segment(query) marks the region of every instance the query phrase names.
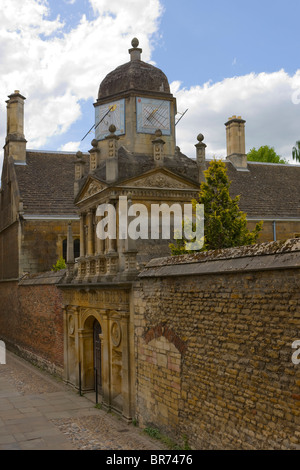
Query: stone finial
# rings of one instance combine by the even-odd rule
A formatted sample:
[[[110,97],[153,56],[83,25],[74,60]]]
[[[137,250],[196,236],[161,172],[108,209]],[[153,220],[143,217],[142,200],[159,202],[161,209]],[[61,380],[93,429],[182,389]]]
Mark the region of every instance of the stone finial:
[[[198,142],[199,143],[195,144],[196,150],[196,155],[197,163],[199,164],[205,162],[205,154],[206,144],[203,142],[204,138],[203,134],[199,133],[197,137]]]
[[[76,152],[75,168],[74,188],[74,196],[76,196],[78,192],[79,188],[79,182],[84,175],[84,170],[85,162],[83,158],[83,155],[81,151]]]
[[[90,156],[90,172],[92,172],[96,170],[99,164],[100,156],[100,150],[98,147],[98,141],[97,139],[93,139],[91,143],[92,145],[92,149],[89,150]]]
[[[115,134],[116,130],[116,126],[112,123],[109,127],[110,134],[106,137],[108,144],[108,157],[106,160],[106,180],[108,183],[115,182],[118,178],[118,143],[119,137]]]
[[[119,139],[120,138],[116,135],[115,134],[116,130],[116,126],[113,124],[112,123],[109,127],[109,131],[110,133],[107,137],[106,135],[106,139],[108,142],[108,157],[111,158],[117,158],[118,148],[117,142]]]
[[[199,133],[197,137],[198,142],[199,143],[195,144],[196,150],[196,159],[198,167],[198,179],[200,183],[204,181],[205,181],[204,171],[206,170],[205,159],[206,144],[203,142],[204,138],[203,134]]]
[[[162,131],[158,128],[155,132],[155,139],[152,141],[153,145],[153,153],[154,161],[156,165],[162,165],[164,160],[164,152],[163,148],[165,144],[165,142],[161,137],[162,135]]]
[[[76,154],[75,169],[75,181],[78,180],[80,180],[83,176],[84,172],[84,168],[85,162],[83,159],[83,153],[80,151],[79,150]]]
[[[112,123],[109,127],[109,131],[112,135],[113,134],[116,132],[116,126],[113,124]]]
[[[139,48],[138,49],[139,41],[137,38],[133,38],[131,42],[132,48],[128,50],[131,57],[131,61],[141,60],[141,56],[142,50],[143,49]]]

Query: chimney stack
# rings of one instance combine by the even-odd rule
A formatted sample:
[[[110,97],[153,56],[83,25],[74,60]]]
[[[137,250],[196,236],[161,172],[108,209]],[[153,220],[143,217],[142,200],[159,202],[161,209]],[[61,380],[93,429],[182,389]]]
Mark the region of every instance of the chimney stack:
[[[6,101],[7,105],[7,133],[5,147],[5,152],[7,156],[12,156],[14,160],[19,161],[26,162],[26,144],[27,142],[24,135],[24,102],[26,98],[19,93],[19,90],[15,90],[15,92],[9,96],[9,100]]]
[[[238,117],[234,115],[225,123],[226,129],[227,151],[227,160],[230,160],[236,169],[247,169],[247,156],[245,150],[245,121],[239,115]]]

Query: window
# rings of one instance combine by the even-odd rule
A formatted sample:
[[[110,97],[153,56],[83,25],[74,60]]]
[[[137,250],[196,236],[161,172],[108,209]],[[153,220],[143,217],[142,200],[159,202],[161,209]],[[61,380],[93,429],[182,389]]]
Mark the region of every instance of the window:
[[[80,255],[80,239],[75,239],[73,243],[74,251],[74,257],[75,259],[79,257]],[[67,239],[64,239],[62,245],[62,255],[65,260],[67,260]]]

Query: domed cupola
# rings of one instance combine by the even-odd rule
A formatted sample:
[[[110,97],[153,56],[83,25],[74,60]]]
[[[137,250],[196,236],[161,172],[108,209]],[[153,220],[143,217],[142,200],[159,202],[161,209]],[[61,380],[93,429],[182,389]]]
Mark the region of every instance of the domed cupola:
[[[175,151],[175,128],[176,100],[171,93],[169,83],[165,74],[158,68],[141,60],[142,49],[138,48],[139,42],[135,37],[131,43],[132,47],[129,51],[130,61],[118,67],[107,75],[100,85],[97,100],[94,104],[95,110],[95,138],[98,142],[98,148],[106,155],[107,139],[111,134],[109,126],[114,125],[114,134],[118,140],[118,147],[122,146],[134,153],[151,154],[153,150],[153,140],[158,129],[164,141],[164,147],[166,154],[173,155]]]
[[[130,62],[124,64],[118,67],[107,75],[101,83],[99,88],[98,99],[101,99],[121,93],[134,90],[139,91],[170,94],[170,89],[168,80],[165,74],[158,68],[150,64],[143,62],[140,58],[142,50],[137,47],[139,43],[138,39],[134,38],[132,41],[132,47],[129,51],[131,58]]]

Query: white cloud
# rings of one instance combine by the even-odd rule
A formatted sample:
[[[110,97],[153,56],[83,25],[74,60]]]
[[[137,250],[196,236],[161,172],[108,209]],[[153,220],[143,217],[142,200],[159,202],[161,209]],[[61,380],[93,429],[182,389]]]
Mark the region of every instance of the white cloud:
[[[81,142],[79,141],[73,142],[71,141],[61,146],[58,150],[60,151],[75,152],[79,150]]]
[[[159,0],[88,0],[95,16],[90,19],[83,13],[79,23],[67,30],[59,15],[52,19],[48,0],[2,0],[0,8],[0,50],[1,64],[0,87],[0,119],[3,124],[6,119],[6,97],[17,89],[27,98],[25,106],[25,134],[29,148],[48,148],[52,137],[62,135],[82,116],[82,103],[87,100],[95,101],[100,83],[106,74],[121,64],[129,60],[128,51],[133,36],[138,36],[143,52],[142,59],[151,62],[152,37],[158,30],[158,22],[162,13],[162,7]],[[282,70],[272,74],[262,73],[229,78],[217,83],[210,82],[187,89],[177,81],[173,82],[171,88],[177,99],[177,109],[182,113],[189,109],[176,128],[178,144],[183,152],[192,157],[194,156],[198,132],[204,133],[208,156],[225,156],[225,123],[232,114],[241,115],[246,121],[246,149],[267,144],[275,147],[276,151],[286,158],[290,156],[292,147],[299,137],[300,104],[296,104],[300,99],[300,70],[292,77]],[[85,124],[79,135],[66,139],[77,142],[92,125],[93,113],[91,108],[91,121]],[[4,142],[5,125],[0,127],[0,140]],[[65,0],[70,4],[75,0]]]
[[[177,142],[183,152],[194,159],[196,153],[194,145],[197,141],[196,137],[200,132],[204,134],[207,147],[207,156],[226,157],[226,143],[225,122],[233,115],[241,116],[246,122],[246,151],[253,147],[258,148],[263,145],[274,146],[277,153],[286,158],[291,160],[291,150],[296,141],[300,138],[299,124],[300,118],[300,105],[293,104],[293,95],[300,87],[300,69],[292,76],[288,75],[283,69],[275,73],[261,73],[229,78],[217,83],[206,83],[202,86],[198,86],[187,89],[181,88],[179,81],[171,84],[172,91],[176,94],[178,111],[182,112],[188,107],[187,112],[176,128],[177,134]]]

